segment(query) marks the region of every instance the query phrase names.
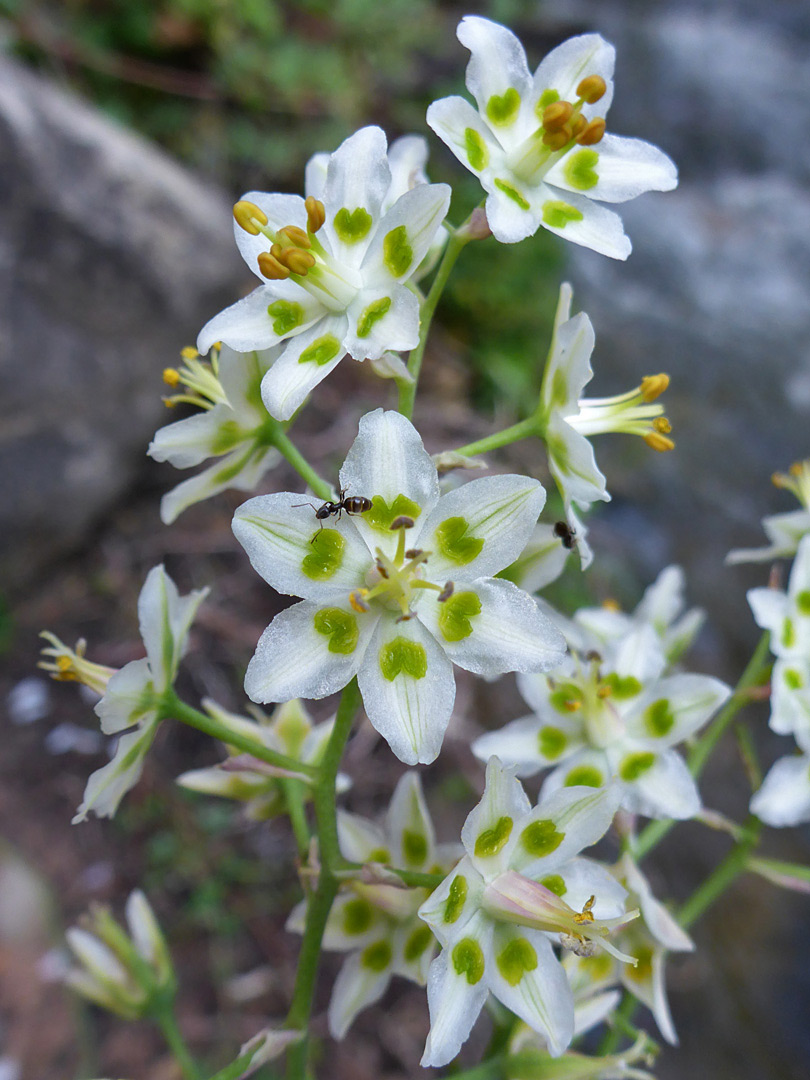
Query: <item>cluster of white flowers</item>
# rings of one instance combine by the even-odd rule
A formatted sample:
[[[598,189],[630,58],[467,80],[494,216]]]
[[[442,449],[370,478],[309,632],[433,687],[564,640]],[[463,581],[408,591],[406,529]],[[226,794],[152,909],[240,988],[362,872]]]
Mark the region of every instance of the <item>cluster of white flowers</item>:
[[[395,974],[427,988],[430,1028],[422,1065],[442,1066],[455,1058],[490,995],[513,1017],[504,1076],[650,1077],[650,1040],[640,1033],[625,1051],[591,1058],[568,1049],[573,1039],[614,1014],[622,987],[651,1010],[664,1039],[677,1042],[663,981],[666,955],[695,947],[676,919],[655,897],[638,864],[637,819],[689,820],[702,810],[695,774],[675,747],[693,740],[730,699],[731,689],[715,677],[683,671],[681,659],[702,626],[702,611],[686,609],[683,571],[668,566],[630,614],[611,603],[564,616],[534,594],[560,576],[572,549],[585,569],[594,558],[579,513],[610,497],[589,437],[608,432],[640,435],[655,451],[672,450],[671,426],[658,399],[670,382],[666,374],[645,374],[635,388],[612,397],[584,398],[596,336],[586,313],[572,314],[571,286],[562,285],[539,397],[527,419],[488,440],[430,457],[404,403],[415,390],[430,318],[453,261],[465,244],[489,236],[511,244],[544,229],[621,260],[631,252],[619,215],[601,205],[675,187],[677,170],[665,154],[643,141],[606,134],[605,118],[613,93],[614,50],[595,33],[573,38],[552,51],[531,75],[522,46],[509,29],[470,15],[458,26],[458,39],[471,51],[466,84],[477,105],[453,96],[431,104],[427,123],[482,184],[487,201],[458,229],[447,223],[450,188],[427,181],[427,142],[416,135],[388,143],[379,127],[365,127],[306,167],[304,196],[249,191],[234,207],[236,245],[261,285],[209,321],[164,380],[178,392],[165,400],[201,410],[157,431],[148,454],[184,470],[217,459],[163,497],[163,522],[228,488],[250,492],[285,458],[309,489],[255,495],[236,509],[232,528],[256,572],[278,593],[298,599],[271,620],[246,670],[247,717],[205,699],[202,712],[184,704],[173,688],[204,589],[182,597],[161,565],[149,572],[137,605],[146,657],[116,670],[86,660],[82,641],[72,651],[50,633],[42,666],[61,679],[83,681],[96,692],[102,731],[119,737],[111,761],[92,775],[75,819],[111,815],[138,780],[160,724],[173,717],[194,725],[226,746],[224,761],[178,777],[188,790],[237,800],[254,822],[289,813],[298,843],[305,896],[288,917],[287,929],[305,935],[306,978],[314,978],[312,942],[347,955],[332,991],[328,1030],[339,1040],[362,1009],[380,999]],[[400,777],[382,826],[334,806],[352,784],[337,768],[353,717],[340,713],[356,682],[366,715],[397,757],[410,766],[438,757],[455,706],[456,667],[489,680],[514,671],[530,714],[478,735],[471,750],[487,766],[483,797],[467,818],[458,842],[438,842],[417,771]],[[778,761],[751,802],[752,813],[776,826],[810,819],[810,466],[807,461],[776,481],[796,493],[804,509],[765,520],[771,547],[729,560],[796,555],[788,590],[754,589],[748,598],[774,652],[771,728],[795,737],[802,754]],[[85,970],[68,976],[75,988],[124,1015],[141,1016],[174,976],[150,909],[138,892],[128,907],[134,947],[106,916],[69,939]],[[400,391],[400,411],[378,408],[362,416],[334,488],[308,464],[287,434],[300,409],[345,355],[368,361]],[[564,519],[539,522],[547,492],[533,477],[499,473],[443,487],[440,471],[482,464],[467,455],[507,444],[513,432],[542,439]],[[235,1078],[284,1051],[305,1054],[306,1018],[299,1011],[309,985],[286,1022],[260,1033],[227,1074]],[[305,704],[348,688],[335,718],[314,724]],[[623,845],[611,864],[580,853],[607,836]],[[549,769],[534,806],[518,780]],[[419,286],[439,266],[429,294]]]

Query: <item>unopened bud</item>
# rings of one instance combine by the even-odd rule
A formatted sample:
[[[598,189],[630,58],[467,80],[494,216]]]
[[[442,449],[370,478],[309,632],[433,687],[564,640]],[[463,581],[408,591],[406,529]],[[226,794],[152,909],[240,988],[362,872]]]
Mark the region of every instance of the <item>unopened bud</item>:
[[[308,229],[310,233],[315,234],[322,227],[325,221],[325,209],[323,203],[312,196],[308,196],[305,201],[305,205],[307,216]]]
[[[269,280],[282,280],[290,277],[290,270],[285,266],[274,256],[269,252],[264,252],[259,254],[257,261],[259,269],[263,276]]]
[[[258,235],[260,231],[259,225],[266,226],[268,222],[267,216],[260,208],[250,201],[240,200],[234,205],[233,215],[238,225],[245,231],[252,235]]]
[[[467,234],[472,240],[485,239],[492,235],[492,232],[485,211],[483,207],[476,207],[472,212],[466,227]]]
[[[593,104],[600,100],[606,92],[607,88],[605,80],[600,75],[592,75],[581,80],[576,89],[577,96],[589,104]]]

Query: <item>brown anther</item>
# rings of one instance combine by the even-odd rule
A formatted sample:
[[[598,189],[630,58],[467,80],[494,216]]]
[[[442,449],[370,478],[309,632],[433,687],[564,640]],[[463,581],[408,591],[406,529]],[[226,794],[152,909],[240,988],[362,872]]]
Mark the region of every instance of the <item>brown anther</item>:
[[[543,126],[547,132],[557,131],[563,127],[570,119],[573,111],[573,106],[567,101],[556,101],[549,105],[543,110],[542,119]]]
[[[418,558],[423,555],[423,550],[416,548],[412,548],[405,551],[405,558],[409,559],[413,559]]]
[[[665,372],[660,374],[643,377],[641,383],[641,393],[644,401],[649,403],[657,399],[668,387],[670,383],[670,377]]]
[[[380,559],[375,560],[375,564],[377,571],[384,580],[388,580],[390,576],[387,569]]]
[[[653,426],[656,431],[667,436],[672,430],[672,426],[669,420],[664,416],[653,419]]]
[[[269,280],[282,280],[290,277],[290,270],[285,266],[273,255],[269,252],[262,252],[257,259],[259,269],[263,276]]]
[[[604,118],[596,118],[589,122],[585,129],[578,135],[577,141],[580,145],[587,146],[594,145],[600,142],[604,135],[606,126]]]
[[[164,383],[174,388],[180,384],[180,374],[175,368],[165,368],[162,375]]]
[[[581,80],[576,89],[578,97],[589,104],[593,104],[600,100],[606,92],[607,88],[605,80],[600,75],[591,75]]]
[[[267,215],[255,204],[246,200],[240,200],[234,205],[233,212],[234,219],[243,230],[252,235],[259,235],[260,229],[256,222],[263,227],[268,224]]]
[[[591,649],[586,652],[584,656],[585,661],[590,662],[600,663],[602,659],[601,654],[597,650]]]
[[[674,449],[674,441],[661,434],[656,431],[652,431],[644,436],[644,441],[653,449],[659,452],[665,452]]]
[[[288,225],[277,231],[277,236],[282,235],[286,237],[291,241],[293,245],[299,248],[308,249],[311,247],[311,242],[306,232],[302,229],[293,225]]]
[[[316,261],[314,256],[309,252],[296,247],[292,247],[284,251],[283,255],[279,257],[279,261],[288,268],[291,272],[300,276],[306,276],[307,272],[314,266]]]
[[[350,593],[349,600],[350,604],[354,611],[362,614],[367,612],[370,610],[368,605],[364,599],[364,595],[368,590],[362,589]]]
[[[557,130],[553,131],[547,131],[543,136],[542,140],[543,144],[551,150],[556,151],[560,150],[568,144],[572,138],[572,128],[567,124]]]
[[[400,515],[391,522],[390,529],[392,532],[400,529],[409,529],[413,527],[415,523],[413,518],[404,515]]]
[[[438,596],[438,601],[443,603],[450,599],[454,591],[454,584],[452,581],[448,581]]]
[[[588,125],[587,120],[580,113],[572,120],[571,125],[573,136],[576,140],[584,132]]]
[[[312,196],[308,196],[305,201],[305,206],[307,214],[308,231],[314,235],[324,224],[326,215],[324,205],[321,201]]]
[[[409,612],[398,617],[395,621],[397,623],[405,622],[406,621],[410,621],[413,617],[413,612]]]

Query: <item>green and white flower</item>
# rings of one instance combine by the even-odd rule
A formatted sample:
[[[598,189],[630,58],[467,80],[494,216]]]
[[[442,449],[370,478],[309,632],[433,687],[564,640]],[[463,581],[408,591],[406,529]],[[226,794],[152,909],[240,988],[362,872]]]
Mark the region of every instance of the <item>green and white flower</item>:
[[[618,793],[610,789],[596,791],[576,786],[556,793],[533,809],[518,780],[494,757],[488,762],[485,794],[465,822],[461,838],[467,854],[422,906],[418,913],[432,929],[443,949],[432,963],[427,982],[431,1027],[421,1065],[442,1066],[456,1056],[490,993],[544,1038],[555,1058],[569,1045],[574,1033],[574,1001],[569,981],[553,950],[552,941],[586,955],[602,948],[616,955],[608,932],[637,915],[625,912],[626,890],[596,861],[578,857],[581,850],[595,843],[608,830],[618,803]]]
[[[119,736],[114,755],[108,763],[89,777],[82,802],[73,820],[74,824],[86,819],[91,809],[98,817],[113,817],[123,796],[139,781],[145,758],[157,732],[161,697],[174,683],[179,663],[187,650],[189,630],[199,606],[209,589],[196,590],[182,597],[161,564],[149,572],[138,599],[138,611],[141,635],[147,654],[143,659],[132,661],[119,670],[92,664],[84,659],[83,642],[72,651],[51,633],[43,634],[51,646],[42,650],[47,659],[39,664],[58,680],[83,682],[102,695],[95,707],[104,734]]]
[[[262,397],[271,415],[283,421],[290,418],[313,389],[331,372],[346,352],[357,360],[380,358],[388,349],[394,352],[415,347],[419,339],[419,299],[408,286],[434,242],[451,200],[447,184],[418,184],[402,194],[386,212],[381,209],[392,182],[385,135],[378,127],[365,127],[350,137],[330,156],[322,198],[251,192],[235,205],[235,235],[241,254],[263,285],[209,321],[198,336],[198,348],[203,354],[219,339],[240,352],[265,349],[284,341],[288,342],[262,382]]]
[[[478,108],[457,95],[432,103],[426,121],[467,169],[477,176],[487,194],[486,215],[496,239],[511,244],[534,234],[540,226],[567,239],[617,259],[626,259],[632,249],[619,216],[598,203],[621,203],[649,190],[667,191],[677,186],[677,171],[671,160],[656,147],[644,141],[605,134],[604,118],[613,96],[614,48],[596,33],[569,39],[550,53],[531,76],[522,44],[509,29],[478,16],[465,16],[459,25],[456,36],[471,53],[465,80]]]
[[[549,460],[549,467],[562,497],[569,525],[576,536],[583,530],[573,511],[573,504],[585,511],[595,501],[609,501],[605,478],[597,466],[589,438],[597,434],[612,432],[639,435],[652,448],[659,451],[671,450],[675,445],[668,436],[671,428],[657,399],[669,385],[669,377],[664,374],[644,377],[639,386],[623,394],[607,398],[581,398],[582,391],[593,376],[590,359],[596,341],[592,325],[584,311],[571,317],[572,288],[568,283],[561,286],[549,353],[542,381],[538,417],[541,422]],[[590,562],[590,551],[584,543],[578,545],[584,569]]]
[[[280,781],[286,778],[300,779],[309,786],[311,777],[304,773],[297,773],[271,765],[232,747],[227,747],[230,756],[217,766],[188,771],[177,778],[177,783],[190,790],[244,802],[247,817],[252,820],[265,820],[286,812],[287,808],[284,786]],[[280,705],[269,716],[255,708],[256,720],[228,712],[209,699],[202,702],[205,711],[212,717],[244,736],[305,765],[319,766],[334,725],[333,719],[315,725],[302,701],[295,699]],[[336,789],[339,794],[351,787],[350,779],[340,772],[337,777]]]
[[[500,573],[500,577],[513,582],[519,587],[530,593],[536,593],[559,578],[573,549],[573,545],[569,548],[563,545],[557,526],[540,522],[536,526],[526,546],[516,561]],[[575,538],[577,546],[585,541],[586,529],[580,525],[580,532]]]
[[[436,941],[429,927],[418,918],[417,911],[428,895],[427,889],[356,879],[347,882],[332,905],[323,940],[324,949],[348,953],[334,986],[328,1013],[330,1034],[341,1040],[359,1012],[381,998],[395,974],[424,987],[429,966],[436,952]],[[407,772],[399,779],[382,825],[342,811],[338,813],[338,835],[342,854],[349,861],[365,864],[386,864],[416,873],[445,873],[462,856],[460,845],[438,845],[417,772]],[[303,934],[307,903],[303,900],[291,913],[286,929]]]
[[[675,747],[700,729],[730,696],[728,686],[709,676],[690,674],[663,675],[666,663],[656,632],[649,626],[642,626],[600,653],[594,651],[592,640],[580,635],[568,638],[572,651],[572,663],[551,675],[522,674],[517,678],[520,691],[533,713],[507,724],[503,728],[478,737],[472,750],[481,761],[495,754],[522,777],[553,767],[541,790],[544,797],[570,785],[617,786],[624,809],[651,817],[692,818],[702,806],[695,782]]]
[[[810,723],[804,727],[796,729],[795,736],[798,752],[778,759],[766,775],[761,786],[751,799],[750,811],[771,827],[790,827],[810,821]]]
[[[64,982],[82,996],[128,1020],[144,1017],[158,996],[164,999],[173,997],[175,989],[175,975],[164,937],[143,892],[135,889],[128,898],[125,910],[128,933],[121,928],[106,907],[97,905],[83,918],[79,927],[71,927],[66,934],[66,940],[78,963],[67,970],[62,977]]]
[[[281,427],[267,412],[261,400],[260,387],[263,378],[280,352],[278,347],[261,352],[237,353],[224,344],[212,348],[210,362],[202,361],[194,355],[184,355],[185,363],[180,369],[166,369],[163,379],[172,386],[184,386],[184,392],[165,399],[167,403],[188,402],[200,406],[202,412],[160,428],[148,448],[148,454],[157,461],[168,461],[178,469],[192,468],[213,457],[219,460],[178,485],[161,499],[161,520],[169,525],[188,507],[228,489],[252,491],[265,472],[279,463],[282,457],[273,445],[274,432]]]
[[[367,715],[398,757],[409,764],[436,759],[456,696],[453,664],[488,677],[508,671],[544,671],[559,666],[565,652],[563,638],[526,593],[493,575],[513,561],[526,544],[545,500],[544,488],[533,479],[507,475],[478,478],[440,497],[437,470],[412,424],[400,414],[379,409],[361,418],[357,437],[340,472],[341,489],[372,501],[368,512],[329,519],[324,528],[300,493],[284,492],[251,499],[237,510],[232,527],[257,572],[278,591],[304,599],[277,616],[262,636],[246,674],[245,687],[250,699],[261,702],[322,698],[339,690],[356,675]]]
[[[773,668],[771,683],[771,704],[770,727],[779,734],[791,734],[810,733],[810,535],[800,540],[786,591],[769,588],[756,588],[746,594],[757,624],[770,633],[770,650],[777,658]]]
[[[773,560],[792,557],[796,553],[800,540],[810,533],[810,458],[791,465],[788,473],[773,473],[772,480],[775,486],[791,491],[801,505],[801,509],[769,516],[762,520],[763,528],[770,542],[768,546],[757,549],[735,549],[727,555],[726,562],[730,564]]]

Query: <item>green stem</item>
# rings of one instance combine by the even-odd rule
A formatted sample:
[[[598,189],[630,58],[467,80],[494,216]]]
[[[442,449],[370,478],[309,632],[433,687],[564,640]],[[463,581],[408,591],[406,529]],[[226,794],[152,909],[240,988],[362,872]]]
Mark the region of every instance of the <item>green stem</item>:
[[[245,752],[269,764],[299,773],[314,775],[318,772],[316,768],[273,750],[232,729],[220,721],[184,703],[176,694],[171,687],[163,696],[160,712],[162,719],[176,719],[228,745]]]
[[[186,1080],[200,1080],[201,1076],[200,1070],[190,1053],[178,1026],[170,1006],[154,1015],[155,1022],[159,1025],[162,1033]]]
[[[725,857],[712,873],[683,905],[678,913],[678,921],[685,928],[690,927],[728,888],[735,879],[746,870],[749,857],[759,840],[761,825],[757,818],[751,816],[746,824],[744,836]]]
[[[279,426],[273,435],[272,442],[297,472],[306,482],[316,496],[324,501],[332,499],[333,490],[330,484],[319,475],[302,454],[284,431]]]
[[[507,1055],[503,1054],[492,1058],[473,1068],[450,1074],[448,1080],[451,1076],[453,1080],[500,1080],[504,1075],[504,1070],[508,1060]]]
[[[432,890],[438,887],[447,875],[415,872],[393,867],[388,868],[401,879],[404,884],[410,887],[421,887],[428,888]]]
[[[494,434],[458,448],[455,452],[468,456],[483,454],[528,437],[540,435],[541,429],[536,416],[532,416]]]
[[[770,636],[766,631],[762,636],[752,656],[742,674],[732,695],[722,709],[693,746],[687,757],[687,762],[692,775],[696,780],[700,776],[718,742],[738,713],[750,700],[748,691],[759,684],[768,662]],[[639,835],[633,847],[633,853],[636,861],[642,861],[678,822],[671,820],[652,821]]]
[[[399,383],[399,411],[408,418],[412,417],[419,378],[428,335],[435,310],[453,267],[461,251],[472,238],[463,225],[450,234],[440,263],[428,294],[422,305],[420,313],[420,335],[418,344],[409,357],[407,367],[413,381]]]
[[[304,932],[291,1004],[285,1023],[285,1028],[306,1031],[311,1012],[323,936],[330,911],[340,884],[334,873],[344,862],[338,843],[336,800],[336,779],[342,756],[360,701],[356,679],[352,679],[343,691],[332,732],[320,765],[313,794],[319,843],[320,867],[318,887],[308,901]],[[288,1049],[287,1057],[287,1080],[306,1080],[308,1041],[305,1037]]]
[[[310,832],[305,809],[306,788],[302,781],[293,778],[283,777],[280,782],[284,793],[286,807],[300,856],[305,857],[309,851],[310,837]]]
[[[598,1051],[599,1056],[605,1056],[613,1053],[618,1049],[622,1036],[625,1032],[627,1027],[632,1024],[632,1019],[638,1005],[638,1001],[629,991],[625,991],[622,999],[614,1014],[612,1025],[603,1038]]]

